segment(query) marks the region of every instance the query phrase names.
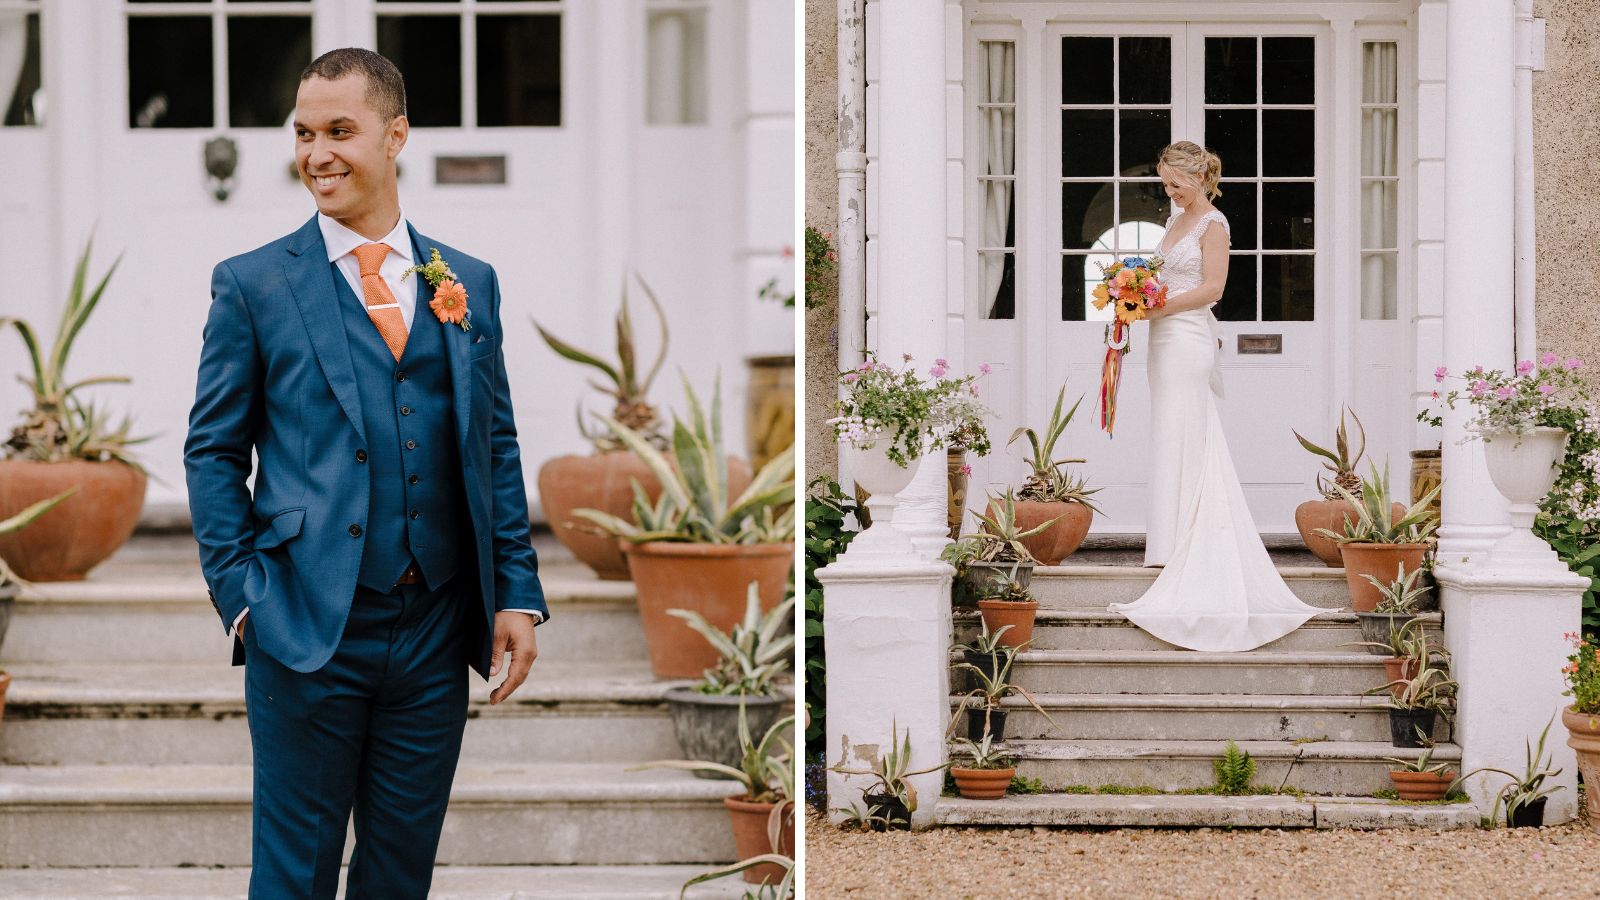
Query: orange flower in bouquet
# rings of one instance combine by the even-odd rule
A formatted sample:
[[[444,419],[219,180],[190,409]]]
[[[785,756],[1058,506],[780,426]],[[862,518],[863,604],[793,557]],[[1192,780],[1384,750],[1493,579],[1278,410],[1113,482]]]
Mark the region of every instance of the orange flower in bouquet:
[[[1098,311],[1113,303],[1114,321],[1106,327],[1107,353],[1103,368],[1100,392],[1101,426],[1110,435],[1114,429],[1116,395],[1120,382],[1122,358],[1130,348],[1129,329],[1134,322],[1146,319],[1148,309],[1164,307],[1167,299],[1167,288],[1158,278],[1162,260],[1130,257],[1101,267],[1103,280],[1092,290],[1093,304]]]

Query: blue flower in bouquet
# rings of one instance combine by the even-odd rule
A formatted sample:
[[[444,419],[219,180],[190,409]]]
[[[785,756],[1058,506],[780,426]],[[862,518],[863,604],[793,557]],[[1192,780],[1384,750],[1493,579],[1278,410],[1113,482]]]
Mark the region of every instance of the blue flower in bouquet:
[[[1124,259],[1123,263],[1126,268],[1140,268],[1149,266],[1148,261],[1142,257],[1130,257]]]

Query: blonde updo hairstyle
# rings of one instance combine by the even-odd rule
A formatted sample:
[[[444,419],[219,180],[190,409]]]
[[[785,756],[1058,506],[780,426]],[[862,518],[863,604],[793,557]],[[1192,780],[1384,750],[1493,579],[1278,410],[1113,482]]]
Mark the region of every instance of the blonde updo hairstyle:
[[[1221,195],[1219,184],[1221,172],[1221,160],[1216,154],[1192,142],[1182,141],[1167,145],[1158,156],[1157,171],[1164,169],[1171,173],[1173,179],[1200,190],[1213,199]]]

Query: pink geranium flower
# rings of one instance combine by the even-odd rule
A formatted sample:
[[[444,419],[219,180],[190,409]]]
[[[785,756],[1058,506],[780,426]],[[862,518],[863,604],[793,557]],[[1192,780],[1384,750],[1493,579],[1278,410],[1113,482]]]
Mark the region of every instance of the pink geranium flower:
[[[1509,386],[1503,386],[1496,390],[1496,397],[1501,400],[1509,399],[1513,394],[1513,389]]]
[[[1584,366],[1584,362],[1580,359],[1575,357],[1567,359],[1565,365],[1570,370],[1576,370],[1580,369]]]
[[[1556,353],[1552,351],[1547,351],[1542,354],[1539,361],[1541,366],[1551,366],[1557,364],[1560,360],[1560,356]]]
[[[1437,382],[1441,382],[1448,376],[1448,369],[1444,366],[1439,366],[1434,371],[1434,376]]]
[[[1555,387],[1549,384],[1539,384],[1538,389],[1539,393],[1543,395],[1549,395],[1555,391]]]
[[[981,375],[987,375],[991,373],[992,367],[987,363],[981,363],[978,368]]]
[[[1519,375],[1526,375],[1534,369],[1535,365],[1532,360],[1523,359],[1517,362],[1516,366],[1516,370]]]
[[[946,367],[937,363],[929,369],[930,376],[937,379],[945,377],[948,371]]]
[[[964,464],[959,467],[960,474],[971,477],[973,471],[970,465]]]
[[[1487,382],[1482,380],[1477,380],[1470,386],[1470,394],[1474,397],[1481,397],[1487,390],[1489,386]]]
[[[846,383],[852,383],[858,380],[860,376],[857,371],[851,371],[842,376],[842,380]]]

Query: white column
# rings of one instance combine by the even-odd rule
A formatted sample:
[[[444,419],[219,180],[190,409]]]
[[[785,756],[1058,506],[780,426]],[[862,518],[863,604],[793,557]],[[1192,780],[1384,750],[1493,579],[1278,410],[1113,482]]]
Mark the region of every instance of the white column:
[[[866,344],[865,319],[867,276],[865,253],[866,229],[866,189],[868,158],[866,152],[866,73],[865,0],[838,0],[838,152],[835,160],[838,179],[838,221],[834,236],[838,255],[838,359],[841,370],[860,366]]]
[[[880,3],[878,138],[881,174],[878,180],[878,359],[895,366],[908,354],[924,377],[935,359],[945,355],[946,265],[945,3],[920,1]],[[911,485],[901,493],[894,525],[909,533],[920,554],[931,557],[946,543],[946,475],[942,459],[929,458],[920,467]]]
[[[1485,122],[1514,122],[1514,7],[1499,0],[1450,0],[1446,17],[1446,113],[1444,263],[1444,364],[1455,375],[1476,365],[1507,370],[1514,364],[1514,138],[1511,129],[1483,127]],[[1463,427],[1471,414],[1465,403],[1444,412],[1443,517],[1438,554],[1439,562],[1457,565],[1483,555],[1509,528],[1508,504],[1488,479],[1481,442],[1458,443],[1467,435]]]

